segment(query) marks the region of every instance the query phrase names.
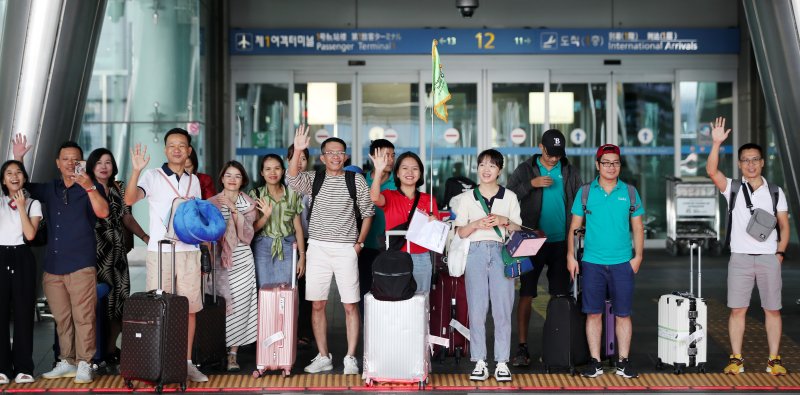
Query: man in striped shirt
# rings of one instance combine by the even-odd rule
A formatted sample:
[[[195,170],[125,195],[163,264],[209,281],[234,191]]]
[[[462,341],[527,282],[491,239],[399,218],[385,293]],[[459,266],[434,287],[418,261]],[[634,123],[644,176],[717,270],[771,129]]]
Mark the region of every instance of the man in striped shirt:
[[[360,317],[358,307],[360,296],[358,270],[358,255],[363,247],[374,213],[374,207],[369,196],[369,189],[363,175],[344,172],[343,166],[347,158],[345,141],[334,137],[322,142],[320,159],[325,165],[324,172],[299,172],[297,165],[300,155],[293,156],[287,168],[287,180],[290,187],[299,193],[313,195],[309,211],[309,238],[306,267],[306,299],[312,302],[312,327],[319,353],[304,370],[309,373],[315,373],[333,370],[332,356],[329,352],[326,335],[327,323],[325,312],[331,280],[335,277],[345,312],[348,349],[344,361],[344,374],[359,374],[359,368],[355,354],[359,335]],[[297,129],[294,141],[295,150],[299,152],[309,146],[308,126],[302,126]],[[314,197],[315,179],[321,175],[325,178]],[[355,203],[351,197],[350,187],[355,189]],[[363,220],[360,229],[357,224],[357,215]]]

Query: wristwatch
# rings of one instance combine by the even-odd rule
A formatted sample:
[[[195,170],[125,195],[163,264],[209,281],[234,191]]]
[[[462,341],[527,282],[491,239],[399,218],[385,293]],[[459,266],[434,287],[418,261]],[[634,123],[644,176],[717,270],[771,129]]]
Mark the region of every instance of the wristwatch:
[[[774,254],[779,255],[785,258],[785,252],[781,251],[778,251]]]
[[[92,185],[91,187],[86,189],[86,190],[87,193],[98,190],[96,185]]]
[[[363,249],[365,245],[365,243],[363,242],[356,242],[358,243],[354,243],[359,246],[361,246],[359,247]]]

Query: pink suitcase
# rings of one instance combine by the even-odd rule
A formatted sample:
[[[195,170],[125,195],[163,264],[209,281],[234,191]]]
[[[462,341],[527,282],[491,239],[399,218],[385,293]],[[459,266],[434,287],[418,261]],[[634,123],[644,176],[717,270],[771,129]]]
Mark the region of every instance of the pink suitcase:
[[[277,286],[266,285],[259,290],[258,301],[258,329],[256,359],[257,368],[252,375],[257,378],[262,376],[269,370],[281,370],[284,377],[289,376],[296,360],[297,340],[297,330],[299,299],[299,294],[296,284],[296,276],[292,276],[291,286],[283,284]],[[294,244],[292,250],[293,273],[296,273],[297,251]]]

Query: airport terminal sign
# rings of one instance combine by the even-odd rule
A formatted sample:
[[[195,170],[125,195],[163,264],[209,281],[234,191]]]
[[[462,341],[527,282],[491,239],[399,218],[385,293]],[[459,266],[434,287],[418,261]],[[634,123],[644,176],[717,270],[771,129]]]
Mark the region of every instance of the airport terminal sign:
[[[440,52],[450,54],[600,54],[604,55],[625,54],[739,54],[739,30],[734,28],[718,29],[654,29],[484,29],[480,30],[460,29],[337,29],[270,30],[266,29],[232,29],[230,36],[230,50],[232,55],[328,55],[431,54],[431,40],[438,39]]]

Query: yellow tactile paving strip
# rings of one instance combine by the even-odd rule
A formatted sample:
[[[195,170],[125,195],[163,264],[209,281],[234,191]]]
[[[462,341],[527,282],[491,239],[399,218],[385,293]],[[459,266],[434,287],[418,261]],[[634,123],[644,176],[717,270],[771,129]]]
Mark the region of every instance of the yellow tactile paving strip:
[[[480,384],[469,381],[467,374],[431,374],[426,390],[568,390],[629,391],[695,390],[756,391],[800,391],[800,374],[791,374],[785,377],[774,377],[765,373],[747,373],[736,376],[730,376],[719,373],[698,374],[694,373],[675,375],[666,373],[644,374],[638,379],[630,380],[608,373],[593,380],[565,374],[514,374],[514,382],[500,384],[491,379]],[[279,375],[268,375],[261,378],[254,378],[250,375],[212,375],[208,383],[193,383],[189,385],[188,392],[239,392],[280,390],[285,391],[366,391],[373,389],[416,389],[418,386],[384,384],[377,387],[366,387],[358,376],[350,376],[327,374],[311,375],[303,374],[284,378]],[[2,393],[37,392],[91,392],[96,393],[129,392],[120,376],[105,376],[99,378],[91,385],[75,385],[71,379],[41,380],[33,384],[18,385],[13,383],[0,388]],[[134,392],[152,392],[153,387],[144,383],[136,383]],[[164,392],[173,392],[177,390],[177,385],[167,385]]]

